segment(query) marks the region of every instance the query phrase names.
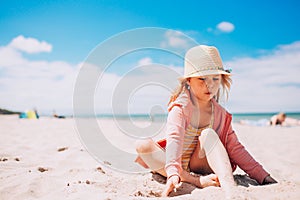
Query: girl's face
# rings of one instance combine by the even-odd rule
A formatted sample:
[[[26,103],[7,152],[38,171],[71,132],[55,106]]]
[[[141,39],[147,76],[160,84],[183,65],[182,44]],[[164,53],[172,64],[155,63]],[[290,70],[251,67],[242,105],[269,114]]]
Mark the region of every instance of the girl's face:
[[[197,98],[199,100],[211,100],[217,93],[220,87],[221,83],[221,78],[222,78],[220,74],[216,75],[210,75],[197,77],[193,77],[189,79],[188,83],[190,86],[190,90],[193,96]]]

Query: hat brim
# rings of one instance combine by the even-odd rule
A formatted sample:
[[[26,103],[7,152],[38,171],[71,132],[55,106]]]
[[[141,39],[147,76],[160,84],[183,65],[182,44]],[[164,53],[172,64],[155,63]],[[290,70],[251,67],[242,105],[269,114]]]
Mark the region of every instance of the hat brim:
[[[177,79],[182,80],[188,78],[194,77],[198,77],[210,75],[216,75],[220,74],[227,75],[232,75],[232,74],[227,72],[223,70],[204,70],[206,71],[197,72],[190,75],[180,77]]]

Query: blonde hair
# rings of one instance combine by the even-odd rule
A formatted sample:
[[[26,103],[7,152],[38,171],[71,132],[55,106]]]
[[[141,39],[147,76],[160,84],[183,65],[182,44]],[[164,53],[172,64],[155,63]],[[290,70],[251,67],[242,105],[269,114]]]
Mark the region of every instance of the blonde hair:
[[[232,81],[229,75],[227,75],[221,74],[221,87],[218,91],[215,97],[214,97],[217,102],[219,102],[221,95],[223,95],[225,94],[227,100],[228,98],[229,91],[231,87]],[[189,85],[187,84],[188,80],[188,78],[186,78],[181,80],[180,79],[180,83],[177,87],[173,92],[170,98],[168,105],[172,102],[174,102],[181,93],[187,89],[187,90],[189,89]],[[219,91],[222,90],[222,92]]]

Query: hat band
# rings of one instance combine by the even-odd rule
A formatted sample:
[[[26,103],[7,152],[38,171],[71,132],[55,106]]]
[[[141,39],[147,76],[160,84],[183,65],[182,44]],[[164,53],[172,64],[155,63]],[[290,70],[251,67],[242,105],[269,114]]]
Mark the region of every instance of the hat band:
[[[198,70],[190,73],[185,76],[189,76],[196,73],[210,70],[220,70],[225,72],[225,71],[223,67],[216,67],[218,68],[214,67],[206,67],[208,68]]]

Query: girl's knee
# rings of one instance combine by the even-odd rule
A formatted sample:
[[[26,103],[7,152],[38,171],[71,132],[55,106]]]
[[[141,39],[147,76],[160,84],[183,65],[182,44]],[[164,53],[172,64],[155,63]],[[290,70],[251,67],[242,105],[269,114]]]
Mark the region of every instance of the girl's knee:
[[[140,153],[151,153],[153,150],[152,143],[154,142],[150,139],[146,139],[144,140],[137,140],[135,143],[135,147],[137,152]]]
[[[218,135],[213,129],[209,128],[202,130],[200,137],[199,135],[199,141],[203,149],[204,147],[206,150],[210,149],[215,146],[216,143],[220,142],[219,136]]]
[[[204,139],[208,138],[219,139],[218,134],[211,128],[207,128],[203,130],[202,131],[200,136],[199,137],[199,141],[200,139],[201,138],[206,138]]]

